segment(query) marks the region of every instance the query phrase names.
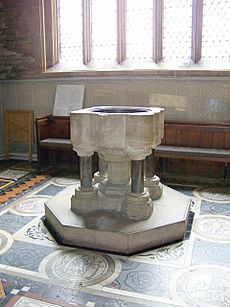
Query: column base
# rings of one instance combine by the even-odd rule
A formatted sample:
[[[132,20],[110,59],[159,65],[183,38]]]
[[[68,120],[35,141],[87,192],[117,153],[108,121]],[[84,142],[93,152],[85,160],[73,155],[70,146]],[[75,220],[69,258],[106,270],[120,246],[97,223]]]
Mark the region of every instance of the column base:
[[[79,185],[75,190],[75,195],[72,195],[71,200],[71,210],[76,213],[87,213],[92,212],[96,210],[98,206],[98,195],[97,186],[93,186],[92,188],[88,189],[81,189],[81,187]]]
[[[150,198],[153,200],[157,200],[160,199],[163,194],[163,187],[158,176],[154,175],[156,176],[149,178],[145,178],[144,185],[145,187],[149,189]]]
[[[140,194],[136,194],[131,192],[127,193],[126,198],[121,208],[121,214],[127,218],[129,219],[138,220],[142,220],[147,219],[152,215],[153,211],[153,204],[150,198],[149,194],[148,189],[144,189],[144,192]]]
[[[130,184],[118,185],[120,184],[112,184],[107,181],[109,180],[106,180],[102,182],[104,183],[98,184],[98,208],[103,209],[101,210],[106,210],[120,213],[122,204],[126,198],[126,194],[131,191],[130,190]]]

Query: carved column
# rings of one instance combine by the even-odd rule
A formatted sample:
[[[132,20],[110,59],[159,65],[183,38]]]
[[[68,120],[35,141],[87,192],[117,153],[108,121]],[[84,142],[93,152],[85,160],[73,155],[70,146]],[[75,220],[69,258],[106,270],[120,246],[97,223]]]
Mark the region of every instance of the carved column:
[[[143,193],[144,191],[144,160],[132,160],[131,163],[131,189],[132,193],[139,194]]]
[[[92,188],[92,156],[88,157],[80,157],[80,179],[81,189],[88,189]]]
[[[99,161],[98,165],[99,169],[94,175],[94,182],[97,183],[102,183],[107,177],[107,160],[106,162],[103,155],[98,153]]]

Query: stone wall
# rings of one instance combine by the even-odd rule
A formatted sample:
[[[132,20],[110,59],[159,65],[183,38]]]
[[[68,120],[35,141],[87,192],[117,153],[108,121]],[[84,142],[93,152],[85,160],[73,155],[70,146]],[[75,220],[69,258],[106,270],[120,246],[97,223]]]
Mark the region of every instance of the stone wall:
[[[3,122],[3,111],[2,94],[2,83],[0,80],[0,160],[4,158],[4,139]]]
[[[32,9],[31,5],[32,1],[19,0],[15,1],[11,0],[6,1],[0,0],[0,73],[0,79],[17,79],[30,72],[36,72],[36,66],[34,52],[34,46],[32,38],[32,34],[34,29],[33,16],[31,10]]]

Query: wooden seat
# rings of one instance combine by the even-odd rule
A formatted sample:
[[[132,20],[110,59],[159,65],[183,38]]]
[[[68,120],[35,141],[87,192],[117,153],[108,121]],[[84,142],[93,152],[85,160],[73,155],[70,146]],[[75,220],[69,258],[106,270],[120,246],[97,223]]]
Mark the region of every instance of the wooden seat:
[[[203,148],[191,147],[180,146],[176,146],[158,145],[155,150],[155,152],[156,156],[161,157],[169,158],[186,159],[196,160],[207,161],[215,161],[226,162],[230,162],[230,150],[224,149]]]
[[[202,175],[208,179],[211,178],[223,179],[224,182],[229,178],[230,146],[230,124],[220,124],[214,123],[210,124],[202,123],[174,122],[165,122],[164,129],[165,127],[164,136],[161,144],[157,146],[154,152],[158,166],[158,171],[161,177],[165,178],[169,177],[169,174],[173,174],[182,180],[188,175],[192,178],[197,178]]]
[[[72,145],[70,139],[70,120],[69,116],[57,116],[47,115],[49,116],[37,117],[35,122],[36,126],[37,149],[38,165],[39,172],[48,167],[57,167],[61,163],[69,164],[73,163],[78,164],[78,158],[77,154],[73,150]]]
[[[64,149],[65,148],[72,149],[72,144],[70,139],[53,138],[47,138],[40,141],[40,146],[43,147],[48,147]]]

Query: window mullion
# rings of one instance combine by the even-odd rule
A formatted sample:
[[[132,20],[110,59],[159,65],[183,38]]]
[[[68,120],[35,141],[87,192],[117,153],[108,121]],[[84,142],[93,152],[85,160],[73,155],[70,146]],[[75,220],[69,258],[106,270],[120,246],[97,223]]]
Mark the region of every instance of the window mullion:
[[[91,54],[92,38],[92,34],[91,28],[92,22],[91,13],[92,5],[91,0],[82,0],[83,12],[83,62],[86,66],[91,60]]]
[[[155,63],[159,62],[162,58],[162,29],[163,9],[163,0],[153,0],[153,60]]]
[[[52,11],[51,9],[52,16],[51,21],[52,19],[52,65],[53,65],[57,64],[59,55],[58,54],[58,31],[57,22],[58,6],[58,2],[57,0],[53,0],[52,3]]]
[[[191,53],[192,51],[191,57],[194,63],[197,63],[201,58],[202,35],[202,30],[203,10],[203,0],[193,0],[192,7],[192,44]]]
[[[46,36],[45,17],[45,7],[44,0],[39,0],[39,7],[38,5],[39,13],[39,33],[40,45],[41,47],[39,55],[40,55],[39,64],[41,73],[42,72],[44,72],[47,68],[46,57],[47,59],[46,48]]]
[[[126,46],[125,48],[126,42],[126,29],[125,24],[126,26],[125,18],[126,0],[117,0],[117,58],[118,64],[121,64],[126,58]]]
[[[40,1],[40,6],[41,10],[40,15],[41,20],[41,24],[43,24],[44,38],[43,37],[44,40],[43,45],[45,49],[45,54],[44,59],[45,57],[44,65],[45,69],[46,69],[53,66],[58,63],[58,41],[57,12],[57,0],[50,0],[44,1]]]

